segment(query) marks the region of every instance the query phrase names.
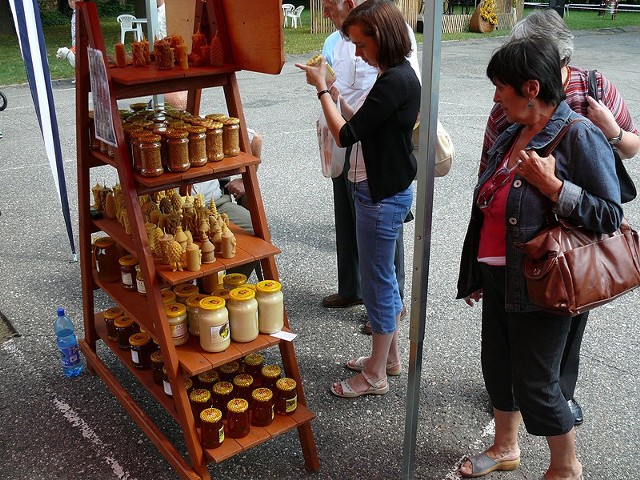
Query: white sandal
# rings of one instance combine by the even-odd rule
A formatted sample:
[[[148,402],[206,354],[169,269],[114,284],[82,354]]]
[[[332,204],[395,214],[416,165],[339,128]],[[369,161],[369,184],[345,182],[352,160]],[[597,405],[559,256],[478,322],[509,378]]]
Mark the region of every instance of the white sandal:
[[[364,362],[370,357],[360,357],[356,359],[348,361],[345,366],[349,369],[353,371],[359,372],[363,372],[365,368]],[[393,363],[387,363],[386,368],[386,374],[390,376],[397,376],[401,375],[402,371],[402,365],[398,362],[397,364]]]
[[[346,380],[340,381],[339,385],[343,391],[340,394],[333,384],[331,385],[330,389],[333,394],[339,397],[346,398],[353,398],[365,395],[385,395],[389,390],[389,386],[386,377],[376,382],[372,382],[363,371],[362,374],[365,379],[370,385],[368,389],[362,392],[357,392],[352,389]]]

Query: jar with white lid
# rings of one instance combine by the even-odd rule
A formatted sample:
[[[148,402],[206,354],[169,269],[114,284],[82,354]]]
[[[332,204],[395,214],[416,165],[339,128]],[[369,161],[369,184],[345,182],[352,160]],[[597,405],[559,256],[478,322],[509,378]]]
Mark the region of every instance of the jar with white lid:
[[[229,319],[228,311],[225,305],[225,300],[219,297],[212,296],[208,296],[200,300],[200,344],[202,349],[208,352],[221,352],[225,350],[229,347],[231,341]]]
[[[258,318],[258,304],[255,298],[255,292],[251,289],[242,287],[231,290],[227,304],[231,334],[231,339],[236,342],[244,343],[253,341],[259,335]]]
[[[274,280],[264,280],[257,283],[256,288],[256,298],[258,305],[258,310],[259,332],[265,334],[272,334],[281,331],[284,325],[284,311],[283,296],[280,283]]]

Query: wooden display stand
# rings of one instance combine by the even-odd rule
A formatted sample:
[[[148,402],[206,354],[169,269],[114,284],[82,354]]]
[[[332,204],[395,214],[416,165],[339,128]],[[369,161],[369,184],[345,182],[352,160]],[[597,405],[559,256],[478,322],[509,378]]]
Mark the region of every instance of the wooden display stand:
[[[197,2],[194,25],[203,25],[218,36],[225,50],[225,65],[219,68],[207,67],[160,71],[152,65],[147,67],[107,68],[106,84],[100,92],[110,105],[117,146],[113,158],[90,148],[89,133],[89,98],[90,94],[89,49],[100,51],[105,61],[107,57],[95,3],[77,2],[76,98],[80,247],[85,337],[80,344],[91,372],[100,376],[128,413],[138,424],[182,478],[210,479],[207,463],[221,461],[297,427],[307,470],[319,470],[319,462],[310,422],[315,416],[307,407],[293,344],[268,335],[261,335],[251,343],[234,343],[223,353],[208,353],[201,350],[196,340],[179,347],[174,346],[159,289],[193,280],[199,277],[250,262],[260,261],[265,278],[279,279],[274,257],[279,251],[271,242],[256,174],[258,159],[249,154],[249,142],[235,72],[244,69],[264,73],[279,73],[284,63],[280,0],[206,0]],[[188,89],[190,112],[197,113],[201,88],[223,87],[229,115],[241,119],[240,155],[182,173],[166,173],[156,178],[146,178],[134,173],[124,137],[116,100]],[[236,230],[238,255],[231,259],[223,259],[204,266],[200,272],[173,272],[165,266],[155,263],[149,247],[138,195],[241,173],[246,190],[255,236]],[[202,449],[185,388],[185,379],[244,356],[274,346],[279,347],[285,374],[297,381],[298,410],[291,416],[278,416],[268,428],[252,427],[249,436],[239,439],[226,438],[221,448]],[[159,343],[173,394],[171,398],[153,382],[150,370],[139,370],[134,367],[128,350],[122,350],[107,337],[102,313],[94,310],[94,289],[102,289]],[[102,340],[157,401],[162,404],[182,429],[189,455],[189,462],[182,456],[134,400],[96,352],[96,342]],[[125,290],[119,282],[105,283],[98,278],[92,255],[91,232],[103,231],[137,258],[146,284],[146,296]],[[131,226],[129,236],[116,220],[91,218],[91,199],[90,168],[109,164],[117,170]],[[289,327],[285,313],[285,330]]]

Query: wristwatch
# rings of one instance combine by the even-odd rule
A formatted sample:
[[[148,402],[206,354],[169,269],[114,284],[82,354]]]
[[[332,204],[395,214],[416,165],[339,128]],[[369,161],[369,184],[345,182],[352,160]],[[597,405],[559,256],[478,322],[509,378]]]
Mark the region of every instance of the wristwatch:
[[[613,146],[614,145],[618,144],[621,141],[623,134],[624,131],[620,127],[619,135],[615,137],[611,138],[608,139],[608,143]]]

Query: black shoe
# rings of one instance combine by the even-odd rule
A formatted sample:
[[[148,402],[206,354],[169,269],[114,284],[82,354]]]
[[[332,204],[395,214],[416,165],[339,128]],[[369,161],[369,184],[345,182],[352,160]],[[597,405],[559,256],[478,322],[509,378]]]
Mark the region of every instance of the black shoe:
[[[581,425],[584,421],[582,409],[578,402],[573,398],[567,402],[575,421],[574,425],[577,426]]]
[[[347,298],[343,297],[339,294],[333,294],[323,298],[322,305],[327,308],[342,308],[349,307],[362,304],[362,298]]]

